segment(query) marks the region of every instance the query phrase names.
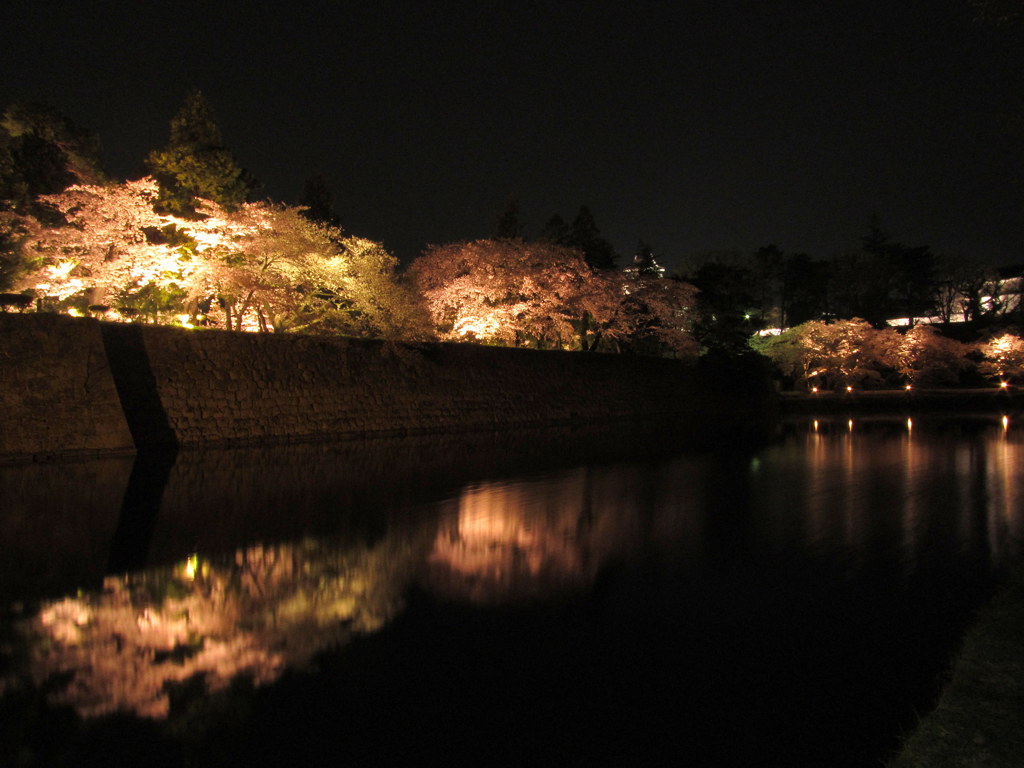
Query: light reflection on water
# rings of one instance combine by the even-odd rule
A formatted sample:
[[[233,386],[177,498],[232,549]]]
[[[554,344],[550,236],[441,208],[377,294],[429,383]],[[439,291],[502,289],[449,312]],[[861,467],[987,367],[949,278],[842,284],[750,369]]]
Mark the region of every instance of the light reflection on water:
[[[507,445],[436,448],[429,440],[392,443],[378,452],[359,446],[185,454],[156,474],[156,486],[135,497],[153,499],[152,519],[135,527],[130,542],[145,545],[139,560],[153,564],[124,576],[108,575],[94,561],[71,572],[85,573],[96,587],[32,605],[17,619],[22,664],[0,682],[0,692],[30,685],[50,688],[50,704],[73,706],[83,718],[123,711],[150,718],[167,717],[175,689],[200,680],[208,693],[223,689],[241,675],[258,686],[276,681],[288,668],[306,668],[326,649],[342,659],[354,638],[367,638],[403,616],[411,591],[435,605],[471,605],[482,611],[557,603],[586,605],[587,637],[605,637],[632,662],[646,653],[673,684],[647,681],[660,712],[689,712],[680,687],[704,685],[680,659],[708,652],[704,642],[735,643],[748,634],[776,653],[741,651],[748,659],[734,667],[713,667],[725,692],[794,674],[785,658],[796,635],[821,633],[837,646],[819,651],[845,665],[869,663],[820,624],[891,620],[906,609],[902,603],[884,603],[891,594],[934,595],[936,605],[958,589],[942,581],[971,573],[961,591],[983,596],[993,570],[1019,556],[1024,536],[1022,432],[995,419],[986,422],[842,419],[789,422],[778,441],[756,450],[657,452],[644,440],[629,444],[633,458],[612,463],[608,454],[575,456],[562,444],[549,454],[529,440],[510,453]],[[15,552],[26,529],[24,510],[46,508],[41,468],[0,468],[0,490],[16,503],[4,515],[5,551]],[[113,533],[109,501],[126,471],[102,464],[90,482],[87,464],[74,470],[78,488],[94,488],[95,538],[125,533],[124,515]],[[801,680],[786,708],[811,718],[802,697],[815,702],[814,680]],[[621,712],[623,691],[609,683],[609,701],[587,706]],[[859,643],[895,642],[904,629],[896,625]],[[46,546],[32,541],[19,555],[28,569]],[[617,679],[604,650],[594,650],[594,667]],[[66,494],[53,502],[56,521],[65,520],[72,505]],[[965,622],[975,604],[958,605],[955,621]],[[830,604],[843,596],[850,604],[848,617]],[[907,722],[893,723],[881,743],[887,744]],[[36,499],[20,473],[35,473]],[[580,682],[580,697],[590,698],[593,684]],[[552,647],[558,649],[559,628],[551,626]],[[562,694],[580,718],[572,691]],[[455,643],[462,628],[444,625]],[[929,655],[947,659],[946,645]],[[917,698],[898,711],[922,706]]]
[[[118,525],[118,514],[132,467],[132,458],[117,458],[63,465],[39,464],[0,467],[0,603],[40,594],[59,594],[64,591],[99,583],[106,569],[111,543]]]
[[[997,421],[977,423],[969,434],[954,422],[903,421],[877,419],[859,420],[852,430],[848,419],[824,424],[821,420],[792,426],[787,440],[764,451],[760,461],[771,468],[769,476],[761,475],[753,482],[757,506],[765,508],[763,535],[787,548],[797,543],[827,551],[865,555],[871,546],[900,547],[899,557],[911,571],[924,548],[935,549],[929,538],[937,529],[942,536],[941,547],[984,553],[997,567],[1018,554],[1024,531],[1021,503],[1022,462],[1021,433],[997,427]]]

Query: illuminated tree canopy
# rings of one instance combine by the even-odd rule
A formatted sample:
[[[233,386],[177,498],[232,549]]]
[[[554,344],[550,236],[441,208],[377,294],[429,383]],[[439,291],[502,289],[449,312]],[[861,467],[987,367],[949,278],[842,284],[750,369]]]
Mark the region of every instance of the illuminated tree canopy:
[[[196,249],[193,240],[174,248],[166,242],[154,241],[153,234],[182,237],[173,218],[154,214],[152,206],[156,196],[156,186],[151,178],[110,186],[73,186],[58,194],[41,196],[40,201],[59,214],[64,224],[51,227],[30,216],[20,220],[27,233],[23,249],[33,255],[36,268],[22,279],[20,286],[46,298],[46,308],[85,311],[92,304],[124,309],[132,305],[131,294],[152,283],[182,288],[197,271],[191,255]]]
[[[431,315],[444,339],[478,341],[509,346],[529,346],[562,348],[573,343],[577,334],[574,324],[579,318],[579,299],[590,270],[577,252],[559,246],[527,243],[517,239],[484,240],[432,247],[411,265],[410,270],[424,295]]]
[[[979,367],[985,375],[1005,381],[1024,381],[1024,340],[1018,335],[1011,333],[1003,333],[980,345],[983,361]]]
[[[699,344],[694,334],[698,290],[693,285],[679,280],[665,279],[649,275],[605,272],[599,274],[607,287],[587,303],[588,315],[597,321],[591,348],[603,341],[610,341],[616,350],[684,358],[695,358],[699,351]]]
[[[695,290],[686,283],[593,270],[578,251],[549,243],[532,243],[517,239],[499,239],[433,246],[410,266],[410,271],[422,291],[432,318],[442,338],[512,346],[544,348],[594,350],[599,348],[684,355],[697,353],[690,329]]]
[[[888,361],[907,382],[924,386],[956,384],[961,374],[972,365],[967,357],[971,346],[943,336],[930,324],[918,324],[906,331],[890,349]]]
[[[919,324],[901,333],[893,328],[875,329],[863,319],[831,322],[810,321],[779,334],[755,339],[750,345],[770,359],[781,373],[800,385],[834,389],[850,386],[858,388],[906,383],[924,386],[939,386],[957,383],[963,373],[973,368],[970,355],[974,346],[944,337],[931,325]]]
[[[380,244],[363,238],[346,236],[337,228],[308,220],[299,208],[275,207],[262,204],[244,204],[237,213],[229,215],[228,222],[243,229],[228,248],[221,248],[220,257],[211,261],[208,275],[230,325],[240,331],[246,316],[254,312],[261,330],[312,330],[344,333],[348,335],[420,338],[428,336],[427,317],[416,294],[399,282],[396,276],[397,262]]]
[[[30,216],[18,218],[25,231],[23,250],[31,255],[35,268],[19,279],[16,286],[40,296],[48,309],[81,313],[91,312],[109,319],[130,320],[139,317],[188,325],[208,325],[234,330],[286,331],[312,329],[360,335],[419,338],[426,335],[426,317],[414,294],[397,281],[395,259],[375,242],[344,235],[339,229],[309,221],[298,208],[262,203],[244,203],[231,212],[209,200],[197,200],[195,208],[203,217],[192,220],[153,211],[159,195],[155,180],[150,177],[122,184],[103,186],[73,186],[60,193],[39,198],[63,218],[62,226],[47,226]]]
[[[863,386],[881,379],[877,365],[884,359],[883,340],[878,338],[874,328],[866,320],[856,319],[829,324],[819,321],[810,321],[791,329],[772,340],[762,351],[783,366],[784,372],[806,382],[818,381],[825,388],[839,388],[843,386]]]

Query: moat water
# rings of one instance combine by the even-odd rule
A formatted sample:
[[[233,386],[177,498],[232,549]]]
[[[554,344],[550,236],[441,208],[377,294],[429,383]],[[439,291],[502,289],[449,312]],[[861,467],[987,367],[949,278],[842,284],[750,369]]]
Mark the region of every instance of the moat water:
[[[600,430],[464,436],[203,452],[62,464],[0,467],[0,714],[5,764],[245,765],[636,764],[835,766],[878,765],[934,701],[961,636],[1024,545],[1024,419],[994,417],[809,418],[785,422],[768,443],[720,439],[703,445],[677,435]]]

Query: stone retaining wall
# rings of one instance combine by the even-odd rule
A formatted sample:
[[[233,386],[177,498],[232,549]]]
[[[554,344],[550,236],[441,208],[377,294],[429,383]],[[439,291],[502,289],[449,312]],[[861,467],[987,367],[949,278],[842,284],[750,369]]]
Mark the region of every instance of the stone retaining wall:
[[[0,445],[0,454],[64,453],[79,447],[99,451],[130,447],[111,381],[115,383],[136,447],[303,442],[363,435],[422,434],[626,420],[660,420],[707,425],[715,413],[727,413],[734,422],[764,409],[764,402],[743,392],[718,393],[708,377],[683,362],[653,358],[537,351],[452,344],[413,344],[348,338],[249,334],[221,331],[193,331],[138,324],[111,324],[46,315],[5,317],[3,353],[8,379],[18,370],[16,392],[5,386],[5,408],[22,427]],[[12,320],[23,327],[15,334]]]
[[[180,446],[229,443],[308,441],[342,436],[442,432],[682,414],[691,411],[698,387],[693,371],[677,361],[521,350],[450,344],[410,344],[347,338],[245,334],[220,331],[187,332],[165,327],[134,325],[105,325],[104,332],[119,381],[153,380],[166,422],[140,402],[128,408],[130,421],[145,421],[132,427],[140,444],[176,442]]]
[[[20,459],[56,456],[80,456],[134,451],[134,446],[109,367],[97,321],[50,314],[26,315],[0,314],[0,459]]]

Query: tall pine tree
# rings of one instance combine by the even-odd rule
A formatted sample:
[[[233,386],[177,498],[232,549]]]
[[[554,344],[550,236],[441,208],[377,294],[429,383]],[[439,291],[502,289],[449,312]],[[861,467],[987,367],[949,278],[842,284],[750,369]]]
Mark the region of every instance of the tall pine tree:
[[[582,205],[571,225],[566,245],[582,252],[587,263],[593,268],[610,270],[616,268],[616,262],[618,258],[611,243],[602,237],[590,209]]]
[[[301,214],[306,218],[312,221],[340,228],[340,220],[335,212],[333,202],[333,194],[324,176],[319,174],[310,178],[305,182],[303,196],[301,204],[306,209]]]
[[[523,227],[520,217],[520,208],[518,200],[515,196],[510,196],[506,202],[505,207],[496,219],[494,237],[498,239],[513,239],[522,237]]]
[[[147,164],[161,191],[156,207],[163,212],[188,217],[196,216],[195,204],[198,197],[209,199],[232,211],[247,199],[253,187],[252,180],[224,145],[210,105],[199,90],[193,90],[186,97],[182,107],[171,121],[169,145],[164,149],[151,152],[147,159]]]

